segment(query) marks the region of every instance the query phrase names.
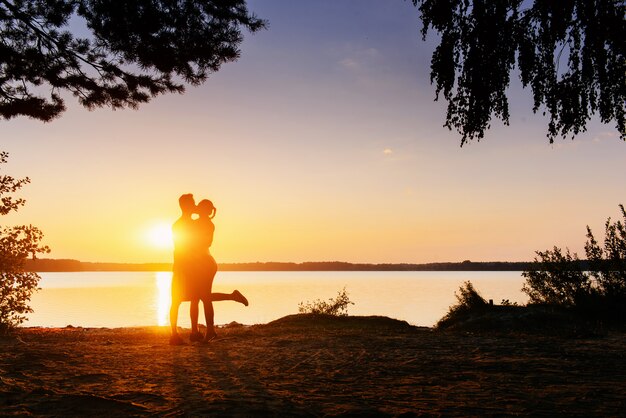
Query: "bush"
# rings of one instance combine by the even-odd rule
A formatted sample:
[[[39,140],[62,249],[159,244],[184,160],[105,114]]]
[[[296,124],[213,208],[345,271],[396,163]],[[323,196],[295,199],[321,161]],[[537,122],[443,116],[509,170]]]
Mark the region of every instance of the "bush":
[[[299,313],[308,314],[322,314],[340,316],[348,316],[348,307],[350,304],[355,305],[350,300],[345,287],[340,291],[339,291],[335,299],[330,298],[328,302],[318,299],[312,302],[307,301],[306,304],[302,302],[299,303]]]
[[[587,294],[591,291],[591,282],[588,274],[582,271],[577,254],[571,254],[568,248],[564,255],[560,248],[554,246],[553,250],[537,251],[535,261],[538,270],[522,272],[522,276],[527,279],[521,290],[528,294],[531,303],[538,303],[570,307],[575,305]]]
[[[585,246],[586,255],[589,262],[589,273],[593,281],[597,286],[601,294],[610,299],[621,300],[626,302],[626,211],[623,205],[619,205],[622,214],[623,220],[612,223],[610,217],[605,224],[605,231],[604,250],[599,246],[592,233],[591,229],[587,225],[587,242]]]
[[[477,312],[482,312],[485,308],[489,306],[487,302],[475,289],[470,281],[466,281],[459,289],[459,293],[454,292],[458,303],[450,307],[448,312],[442,319],[437,322],[436,327],[439,328],[444,328],[453,323],[457,322],[472,313]]]
[[[36,290],[40,278],[36,273],[24,271],[24,263],[28,256],[34,257],[38,253],[50,252],[48,247],[40,245],[43,235],[39,229],[33,226],[27,226],[4,227],[0,229],[0,334],[4,334],[25,320],[25,314],[33,311],[28,305],[32,293]],[[16,191],[29,182],[28,178],[17,180],[9,176],[0,176],[0,215],[6,215],[24,205],[24,200],[15,198],[6,195]],[[0,151],[0,164],[6,163],[8,154]]]
[[[612,223],[610,218],[606,221],[604,247],[600,247],[588,225],[587,228],[587,241],[585,247],[586,261],[579,260],[576,254],[571,255],[568,249],[564,255],[559,248],[536,253],[535,262],[537,266],[536,270],[522,272],[526,280],[522,290],[529,295],[531,303],[540,303],[565,307],[574,307],[587,313],[608,316],[612,319],[623,320],[626,312],[626,212],[623,205],[619,205],[624,220]]]

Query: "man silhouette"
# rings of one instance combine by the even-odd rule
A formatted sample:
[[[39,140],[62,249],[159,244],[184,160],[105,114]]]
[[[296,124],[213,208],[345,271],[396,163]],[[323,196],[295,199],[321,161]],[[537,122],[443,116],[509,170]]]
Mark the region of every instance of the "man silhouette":
[[[177,345],[184,343],[177,331],[177,323],[179,307],[182,301],[191,299],[191,295],[189,295],[189,287],[186,280],[192,261],[192,251],[194,236],[193,228],[194,224],[192,217],[196,208],[195,201],[192,194],[182,194],[179,199],[179,205],[182,213],[179,219],[173,224],[172,229],[174,245],[174,255],[171,292],[172,294],[172,301],[170,311],[170,319],[171,329],[170,344]],[[198,306],[196,302],[195,307],[195,329],[197,329],[198,313]],[[190,306],[190,314],[193,325],[194,321],[193,306]]]

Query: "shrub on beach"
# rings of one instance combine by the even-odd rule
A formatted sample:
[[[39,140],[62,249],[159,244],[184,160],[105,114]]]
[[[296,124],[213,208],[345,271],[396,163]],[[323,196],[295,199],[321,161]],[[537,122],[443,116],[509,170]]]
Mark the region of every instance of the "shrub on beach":
[[[24,315],[32,311],[28,303],[33,292],[37,289],[39,277],[36,273],[24,271],[24,263],[28,256],[34,256],[38,253],[50,252],[48,247],[40,245],[43,235],[39,229],[31,225],[26,225],[0,228],[0,334],[4,334],[25,320]],[[25,204],[24,199],[14,199],[10,194],[16,191],[29,182],[29,178],[17,179],[3,174],[0,178],[0,215],[5,215],[16,210]],[[0,151],[0,164],[6,163],[8,154]]]
[[[445,328],[449,325],[458,322],[473,313],[483,311],[489,306],[487,302],[475,289],[470,281],[466,281],[459,289],[459,293],[454,292],[457,299],[457,304],[451,306],[447,314],[436,323],[436,328]]]
[[[327,301],[323,301],[319,299],[312,302],[307,301],[306,303],[300,302],[299,305],[299,313],[304,314],[322,314],[338,316],[348,316],[348,307],[350,304],[354,305],[354,302],[350,301],[347,291],[346,292],[345,286],[337,295],[335,299],[331,298]]]
[[[605,236],[603,248],[598,244],[590,228],[587,225],[587,241],[585,245],[586,262],[581,261],[575,253],[571,255],[568,249],[564,255],[558,246],[544,252],[538,251],[535,259],[536,269],[521,273],[527,279],[522,290],[529,295],[531,303],[545,304],[576,309],[586,314],[602,316],[606,319],[622,321],[626,318],[626,212],[623,205],[619,205],[624,220],[612,223],[610,217],[605,224]]]
[[[528,294],[531,303],[535,303],[571,307],[576,305],[583,297],[591,292],[591,281],[588,273],[583,271],[577,254],[571,254],[568,248],[564,255],[562,250],[556,246],[551,250],[537,251],[535,259],[536,270],[523,272],[522,276],[527,279],[521,290]]]

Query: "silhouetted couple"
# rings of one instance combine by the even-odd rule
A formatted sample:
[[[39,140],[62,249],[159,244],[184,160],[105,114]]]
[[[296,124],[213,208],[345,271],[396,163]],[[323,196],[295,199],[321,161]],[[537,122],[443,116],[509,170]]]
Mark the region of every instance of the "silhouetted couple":
[[[181,302],[190,301],[191,334],[190,341],[209,341],[215,339],[213,301],[220,301],[229,300],[248,305],[247,299],[237,290],[229,294],[219,293],[212,293],[212,284],[217,271],[217,264],[210,254],[209,249],[212,243],[215,228],[212,219],[216,213],[216,209],[211,201],[203,200],[196,206],[193,195],[184,193],[178,200],[183,215],[173,224],[174,256],[172,283],[172,302],[170,312],[171,333],[170,344],[177,345],[184,343],[177,331],[178,310]],[[204,311],[206,322],[206,336],[200,333],[198,327],[199,301],[203,302]],[[197,219],[193,219],[194,214],[198,215]]]

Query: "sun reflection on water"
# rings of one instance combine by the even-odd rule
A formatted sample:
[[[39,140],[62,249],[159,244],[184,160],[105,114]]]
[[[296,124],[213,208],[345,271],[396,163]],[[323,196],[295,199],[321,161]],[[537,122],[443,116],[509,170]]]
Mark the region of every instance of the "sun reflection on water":
[[[157,307],[156,311],[157,313],[157,322],[159,326],[168,325],[168,319],[171,300],[171,280],[172,272],[157,272],[156,275],[157,295],[157,299],[156,303]]]

